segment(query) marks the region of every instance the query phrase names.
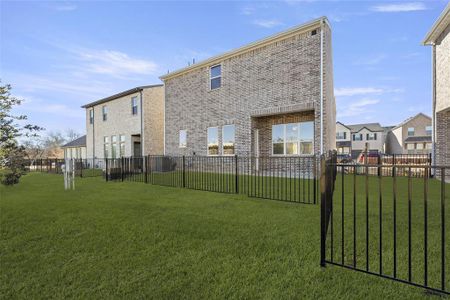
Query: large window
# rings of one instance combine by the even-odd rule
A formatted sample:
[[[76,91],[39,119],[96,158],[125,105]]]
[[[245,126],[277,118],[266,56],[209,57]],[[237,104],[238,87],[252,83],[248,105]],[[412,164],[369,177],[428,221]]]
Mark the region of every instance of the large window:
[[[103,106],[102,109],[102,115],[103,121],[106,121],[107,119],[107,106]]]
[[[111,153],[112,158],[116,158],[118,150],[117,152],[117,135],[116,137],[115,135],[111,137],[112,148],[110,149],[112,150]]]
[[[306,155],[313,154],[314,125],[313,122],[304,122],[300,123],[295,123],[275,125],[272,126],[272,155]]]
[[[337,132],[336,135],[336,139],[339,140],[345,140],[346,138],[346,132]]]
[[[120,157],[125,156],[125,137],[124,135],[120,135],[119,139],[120,145],[119,147],[120,151]]]
[[[217,66],[212,66],[210,69],[210,88],[211,90],[216,89],[221,87],[221,65],[215,65]]]
[[[137,115],[138,113],[138,100],[137,96],[135,96],[131,98],[131,105],[132,111],[132,115]]]
[[[219,153],[219,148],[218,131],[218,127],[209,127],[207,131],[207,154],[210,155],[218,155]]]
[[[235,153],[235,125],[227,125],[222,127],[222,139],[223,155],[234,155]]]
[[[179,147],[182,148],[186,148],[187,146],[187,131],[185,130],[180,130],[179,133]]]
[[[409,129],[408,127],[408,136],[414,136],[415,135],[415,131],[414,127],[410,127]]]
[[[361,134],[353,134],[353,141],[362,141],[363,139],[363,135]]]
[[[426,126],[425,130],[426,128],[426,134],[428,135],[432,135],[432,126]]]
[[[366,139],[369,140],[377,140],[377,133],[367,133]]]
[[[94,111],[95,110],[91,109],[89,111],[89,123],[92,124],[94,123]]]
[[[109,142],[109,138],[110,137],[106,136],[104,138],[104,158],[109,158],[109,146],[110,148]]]

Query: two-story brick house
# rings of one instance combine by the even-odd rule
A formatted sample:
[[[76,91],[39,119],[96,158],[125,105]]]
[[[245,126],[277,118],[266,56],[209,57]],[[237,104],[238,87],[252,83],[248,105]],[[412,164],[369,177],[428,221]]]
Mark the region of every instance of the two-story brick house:
[[[428,154],[431,152],[432,138],[431,139],[432,133],[431,118],[423,113],[420,113],[407,119],[398,125],[392,128],[388,133],[386,140],[386,152],[390,154]]]
[[[331,35],[331,29],[325,17],[313,21],[231,51],[167,74],[161,77],[165,85],[165,155],[245,155],[268,156],[310,155],[324,152],[335,147],[335,102],[333,90],[333,77]]]
[[[159,155],[163,153],[164,111],[164,87],[160,84],[138,87],[110,96],[82,106],[86,111],[86,154],[87,158],[116,158],[124,156]]]
[[[436,165],[450,165],[450,33],[450,2],[433,26],[425,38],[422,44],[432,46],[432,117],[434,152],[434,160]]]

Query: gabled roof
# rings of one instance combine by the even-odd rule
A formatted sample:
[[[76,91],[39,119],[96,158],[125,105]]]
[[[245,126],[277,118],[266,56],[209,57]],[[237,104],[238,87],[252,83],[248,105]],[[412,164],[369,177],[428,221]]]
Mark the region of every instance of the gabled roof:
[[[420,116],[423,116],[431,120],[431,117],[428,116],[423,113],[418,113],[417,115],[410,117],[406,119],[399,124],[390,130],[394,130],[403,126],[412,120]]]
[[[449,26],[450,26],[450,3],[449,3],[436,21],[431,29],[426,36],[423,41],[423,45],[430,45],[436,42],[436,41],[444,30]]]
[[[358,132],[365,128],[370,131],[375,132],[383,132],[384,130],[382,126],[378,123],[365,123],[361,124],[347,125],[347,127],[351,129],[352,132]]]
[[[339,121],[337,121],[336,124],[339,124],[350,130],[352,129],[350,128],[346,125]]]
[[[86,135],[84,135],[62,146],[62,148],[75,147],[85,147],[86,145]]]
[[[95,101],[81,106],[83,108],[87,108],[113,100],[121,97],[129,95],[134,93],[139,92],[147,88],[160,87],[164,85],[162,84],[156,84],[154,85],[149,85],[136,87],[104,98]]]
[[[202,67],[209,66],[219,63],[224,60],[267,45],[290,37],[300,33],[309,31],[319,27],[322,23],[330,27],[328,19],[324,16],[311,21],[292,28],[288,30],[279,33],[257,41],[238,48],[210,58],[192,65],[167,74],[159,77],[163,81],[180,75]]]

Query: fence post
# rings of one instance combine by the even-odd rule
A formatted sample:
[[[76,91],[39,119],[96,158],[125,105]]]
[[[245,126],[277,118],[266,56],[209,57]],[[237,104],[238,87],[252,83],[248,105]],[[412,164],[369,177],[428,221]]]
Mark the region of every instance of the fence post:
[[[120,170],[121,168],[121,180],[123,183],[124,179],[124,169],[123,171],[124,163],[124,157],[121,157]]]
[[[320,169],[321,169],[320,176],[320,182],[321,204],[321,225],[320,258],[320,263],[321,267],[325,267],[326,249],[326,231],[327,233],[326,226],[327,226],[326,221],[326,192],[327,188],[326,183],[326,163],[325,156],[321,154]]]
[[[143,156],[143,169],[145,166],[145,174],[144,172],[145,179],[145,183],[148,183],[148,165],[147,156]]]
[[[239,156],[235,155],[235,193],[238,194],[239,192],[239,182],[238,165],[238,157]]]
[[[317,202],[317,154],[315,154],[313,160],[313,201],[315,205]]]
[[[83,159],[80,159],[80,178],[84,177],[83,176]]]
[[[378,153],[378,159],[377,157],[378,162],[377,160],[378,168],[378,176],[381,176],[381,155],[382,154]]]
[[[182,180],[183,188],[187,187],[186,186],[185,169],[185,155],[183,155],[182,160]]]
[[[109,172],[108,167],[109,167],[108,164],[108,160],[109,159],[105,158],[105,174],[106,182],[110,181],[109,180],[108,175],[108,170]]]

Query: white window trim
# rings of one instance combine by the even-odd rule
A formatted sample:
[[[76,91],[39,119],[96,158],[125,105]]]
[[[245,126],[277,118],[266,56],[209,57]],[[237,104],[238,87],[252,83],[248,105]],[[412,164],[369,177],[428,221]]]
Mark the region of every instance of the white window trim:
[[[236,128],[235,124],[229,124],[222,126],[222,144],[220,148],[221,148],[222,156],[234,156],[236,152]],[[234,153],[232,154],[224,154],[224,145],[223,141],[224,133],[224,128],[229,126],[233,126],[234,128],[234,141],[233,145],[234,149]]]
[[[219,128],[218,126],[214,126],[212,127],[208,127],[207,130],[207,149],[206,147],[207,152],[207,156],[220,156],[220,140],[218,135],[217,137],[218,151],[218,153],[216,154],[210,154],[209,151],[209,137],[208,135],[209,129],[216,128],[217,130],[217,135],[219,134]]]
[[[126,146],[126,138],[125,134],[119,134],[118,137],[118,146],[119,150],[118,157],[120,157],[125,156]],[[121,148],[122,142],[124,146],[124,152],[122,155],[121,150]],[[121,140],[122,135],[124,138],[123,142]]]
[[[278,157],[309,157],[314,155],[314,136],[315,126],[314,121],[303,121],[305,122],[290,123],[276,124],[272,125],[272,129],[274,125],[283,125],[283,143],[284,145],[283,154],[274,154],[273,144],[274,145],[273,140],[271,140],[271,156]],[[313,124],[313,139],[311,140],[313,153],[309,154],[303,154],[297,153],[299,154],[286,154],[286,142],[287,144],[286,137],[286,125],[291,124],[297,124],[298,126],[302,123],[306,123],[308,122],[312,122]],[[298,143],[298,150],[300,153],[300,144],[301,142],[305,142],[307,140],[301,140],[300,137],[300,130],[298,130],[297,145]]]
[[[179,148],[183,149],[187,148],[187,130],[185,129],[180,129],[179,132]],[[183,131],[185,132],[186,140],[185,146],[182,146],[181,143],[181,132]]]
[[[210,91],[217,90],[221,88],[223,83],[221,79],[221,83],[220,87],[213,89],[211,87],[211,83],[212,79],[221,78],[222,76],[222,65],[220,62],[219,64],[213,65],[209,67],[209,89]],[[211,72],[212,68],[219,66],[221,71],[219,76],[215,76],[213,77],[211,76]]]

